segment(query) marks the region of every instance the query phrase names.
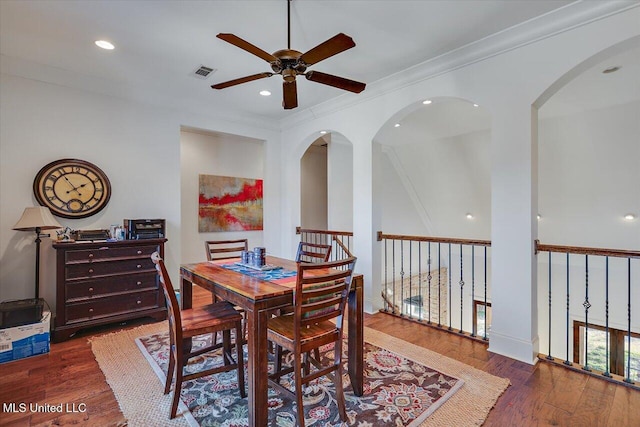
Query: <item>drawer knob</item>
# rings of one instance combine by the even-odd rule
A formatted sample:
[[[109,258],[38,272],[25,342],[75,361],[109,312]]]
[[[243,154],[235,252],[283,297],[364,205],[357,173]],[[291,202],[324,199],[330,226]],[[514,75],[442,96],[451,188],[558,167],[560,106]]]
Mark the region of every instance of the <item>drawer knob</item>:
[[[136,266],[138,269],[142,267],[143,266],[139,264]]]
[[[138,300],[137,303],[138,305],[141,304],[141,300]]]
[[[94,290],[93,286],[92,288],[91,286],[88,290],[89,292],[93,292]]]
[[[89,273],[93,273],[95,271],[93,269],[89,269],[88,271]]]
[[[140,282],[139,280],[136,284],[139,286],[142,284],[141,280]]]
[[[143,253],[141,250],[138,250],[137,253],[139,255]]]
[[[90,312],[88,313],[91,313],[95,310],[92,308],[91,307],[88,311]]]
[[[94,256],[95,255],[91,253],[87,256],[90,258],[93,258]]]

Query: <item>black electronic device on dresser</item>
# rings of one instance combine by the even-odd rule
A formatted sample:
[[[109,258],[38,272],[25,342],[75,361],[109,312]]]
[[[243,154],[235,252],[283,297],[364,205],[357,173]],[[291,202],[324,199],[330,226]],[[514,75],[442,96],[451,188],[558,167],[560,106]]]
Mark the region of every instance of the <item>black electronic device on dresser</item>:
[[[166,221],[163,219],[124,219],[124,225],[127,235],[127,239],[135,240],[146,239],[157,239],[166,237]]]
[[[53,244],[56,254],[56,314],[53,341],[58,342],[69,338],[81,329],[94,326],[144,317],[150,317],[160,320],[165,319],[167,314],[164,296],[155,266],[150,257],[157,250],[163,257],[165,238],[160,239],[126,240],[111,242],[61,242]]]

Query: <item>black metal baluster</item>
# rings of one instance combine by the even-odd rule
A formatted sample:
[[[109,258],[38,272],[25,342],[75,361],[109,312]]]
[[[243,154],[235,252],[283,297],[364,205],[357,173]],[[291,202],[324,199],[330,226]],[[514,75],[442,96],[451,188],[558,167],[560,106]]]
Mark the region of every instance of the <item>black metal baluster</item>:
[[[454,330],[452,328],[452,283],[451,276],[452,278],[451,247],[451,243],[449,243],[448,246],[448,296],[447,294],[448,300],[448,309],[449,315],[448,330],[450,331]]]
[[[489,327],[488,323],[488,319],[487,296],[487,248],[488,247],[484,246],[484,333],[483,340],[488,340],[487,332]]]
[[[552,309],[552,270],[551,257],[552,253],[550,250],[548,253],[548,265],[549,263],[548,270],[548,354],[546,357],[547,360],[553,360],[553,357],[551,355],[551,341]]]
[[[404,304],[405,299],[404,298],[404,274],[405,276],[404,269],[404,240],[400,240],[400,255],[401,259],[400,272],[400,287],[401,285],[400,294],[401,298],[400,299],[400,308],[401,312],[400,315],[403,316],[405,315]]]
[[[585,362],[583,368],[583,370],[587,371],[591,371],[591,369],[588,365],[588,333],[589,329],[588,316],[588,311],[591,306],[588,295],[588,255],[585,255],[585,301],[583,302],[583,306],[585,309]]]
[[[412,245],[413,241],[409,240],[409,298],[410,304],[408,304],[410,318],[413,319],[413,302],[412,281],[413,276],[412,273]]]
[[[606,339],[605,341],[606,351],[605,356],[606,360],[605,369],[603,375],[607,377],[611,377],[610,371],[609,350],[610,341],[609,328],[609,258],[607,255],[605,258],[605,335]]]
[[[567,272],[566,277],[567,277],[566,290],[566,296],[567,294],[566,301],[566,358],[563,363],[570,366],[572,364],[569,358],[569,317],[570,299],[569,301],[570,295],[570,274],[569,261],[570,255],[567,251],[566,258],[566,268]]]
[[[397,296],[396,281],[396,277],[395,268],[396,264],[395,251],[395,239],[393,239],[392,242],[392,269],[393,291],[393,304],[392,306],[394,315],[396,312],[396,304],[395,304]]]
[[[431,242],[428,242],[428,277],[427,275],[428,283],[428,323],[431,324],[431,290],[432,270],[431,247]]]
[[[463,290],[464,286],[463,271],[463,247],[461,243],[460,246],[460,279],[459,283],[460,287],[460,328],[459,332],[463,334],[463,309],[464,305],[463,300]]]
[[[476,311],[474,310],[475,304],[475,245],[471,245],[472,263],[472,271],[471,278],[472,290],[471,295],[472,309],[472,313]],[[476,336],[476,319],[472,319],[472,331],[471,336],[474,337]]]
[[[626,364],[626,378],[624,378],[624,382],[634,384],[634,382],[631,378],[630,371],[631,365],[630,361],[631,353],[631,259],[630,257],[627,259],[628,263],[628,308],[627,312],[628,316],[628,325],[627,338],[628,348]]]
[[[385,305],[387,306],[386,310],[389,311],[389,302],[388,281],[388,249],[387,245],[388,239],[384,238],[384,264],[385,286],[385,299],[384,297]]]

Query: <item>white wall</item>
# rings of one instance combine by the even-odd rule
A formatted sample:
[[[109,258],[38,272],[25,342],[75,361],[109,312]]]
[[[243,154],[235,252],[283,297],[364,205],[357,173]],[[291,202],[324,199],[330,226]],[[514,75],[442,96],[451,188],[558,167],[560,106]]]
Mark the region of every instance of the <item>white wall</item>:
[[[300,160],[300,165],[301,175],[300,180],[301,196],[301,208],[300,226],[309,229],[327,229],[328,207],[327,196],[328,192],[327,175],[327,147],[312,145],[306,151]]]
[[[627,213],[640,213],[640,101],[571,115],[541,120],[539,128],[539,207],[542,218],[539,224],[539,237],[542,243],[636,250],[640,247],[640,228],[637,220],[633,222],[625,221],[622,217]]]
[[[127,218],[166,218],[168,243],[164,254],[174,283],[178,284],[178,266],[184,261],[181,256],[181,205],[180,132],[181,126],[212,130],[264,140],[263,156],[274,164],[280,156],[279,134],[271,130],[251,127],[244,123],[221,121],[215,118],[155,107],[121,99],[23,78],[3,73],[0,77],[0,300],[32,297],[34,287],[35,235],[11,230],[26,206],[37,206],[32,189],[33,179],[40,168],[51,161],[67,157],[87,160],[99,166],[109,176],[113,190],[111,199],[106,208],[95,216],[80,220],[58,219],[61,224],[76,229],[106,228]],[[266,201],[264,243],[280,252],[280,167],[271,167],[264,171]],[[52,306],[55,302],[55,252],[46,238],[41,247],[41,294]]]
[[[328,148],[327,170],[328,178],[328,229],[336,231],[353,231],[353,151],[351,143],[341,135],[332,133]]]
[[[180,134],[181,192],[181,223],[182,261],[188,263],[206,260],[204,241],[210,240],[221,240],[247,238],[250,248],[263,245],[263,231],[244,231],[199,233],[198,228],[198,204],[199,174],[210,175],[230,176],[255,179],[264,179],[264,166],[263,143],[257,140],[224,134],[209,134],[192,130],[182,130]]]
[[[0,271],[0,300],[33,296],[35,247],[32,233],[17,232],[10,230],[26,206],[37,206],[32,190],[32,182],[39,169],[51,161],[63,158],[76,158],[89,161],[100,167],[109,177],[112,187],[112,196],[106,208],[95,216],[78,220],[58,218],[60,223],[73,229],[108,229],[110,224],[121,224],[124,218],[165,218],[167,222],[167,236],[170,242],[179,241],[180,217],[178,198],[180,184],[176,179],[179,171],[178,128],[170,123],[168,112],[161,109],[141,108],[120,100],[15,77],[2,75],[1,117],[1,156],[0,185],[2,196],[0,253],[2,264]],[[49,240],[45,240],[41,252],[41,294],[52,306],[55,301],[55,276],[54,253]],[[179,259],[179,245],[169,245],[165,256],[174,269]]]

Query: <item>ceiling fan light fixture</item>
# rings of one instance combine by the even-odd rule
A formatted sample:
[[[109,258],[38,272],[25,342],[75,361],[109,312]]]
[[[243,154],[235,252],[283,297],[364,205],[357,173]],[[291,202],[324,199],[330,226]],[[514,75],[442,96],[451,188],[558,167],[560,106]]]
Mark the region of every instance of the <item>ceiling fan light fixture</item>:
[[[307,71],[308,67],[335,55],[355,47],[353,39],[344,33],[340,33],[309,50],[304,53],[291,49],[290,44],[291,23],[290,18],[290,0],[287,0],[287,32],[288,38],[287,49],[282,49],[271,54],[231,33],[218,33],[216,37],[264,60],[269,63],[273,72],[267,72],[255,74],[212,85],[211,89],[223,89],[240,84],[245,83],[279,74],[283,77],[283,106],[286,110],[298,107],[296,79],[297,75],[304,75],[307,80],[355,93],[361,93],[365,88],[367,84],[337,76],[316,71]]]

